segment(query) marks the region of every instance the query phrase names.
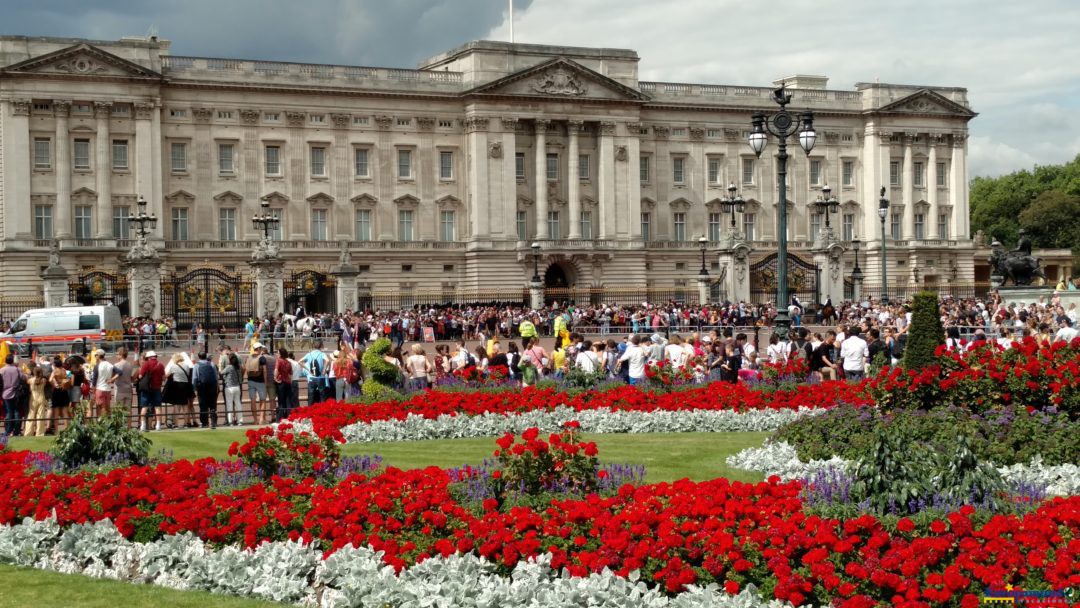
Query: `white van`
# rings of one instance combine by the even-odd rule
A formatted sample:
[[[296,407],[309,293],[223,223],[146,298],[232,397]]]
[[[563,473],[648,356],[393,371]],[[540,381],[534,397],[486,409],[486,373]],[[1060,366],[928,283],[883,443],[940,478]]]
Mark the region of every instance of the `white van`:
[[[84,346],[88,348],[95,345],[107,350],[112,350],[121,345],[123,338],[122,318],[119,310],[115,305],[95,306],[86,306],[79,304],[67,304],[60,307],[28,310],[15,321],[7,334],[0,335],[0,340],[17,343],[20,352],[28,352],[30,348],[43,352],[81,352]]]

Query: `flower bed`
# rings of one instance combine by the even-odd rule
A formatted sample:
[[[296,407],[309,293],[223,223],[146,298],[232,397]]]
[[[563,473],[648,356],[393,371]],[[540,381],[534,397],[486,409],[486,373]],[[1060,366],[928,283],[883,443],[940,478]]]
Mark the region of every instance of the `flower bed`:
[[[758,421],[770,418],[760,416],[738,424],[732,422],[731,414],[810,410],[830,407],[840,402],[863,404],[868,402],[861,385],[842,382],[829,382],[773,391],[750,388],[745,384],[716,383],[668,392],[647,391],[626,385],[604,390],[589,390],[572,394],[549,388],[536,388],[470,391],[429,391],[416,394],[403,401],[383,401],[369,404],[329,401],[297,409],[290,420],[310,420],[317,434],[345,440],[344,428],[357,425],[374,426],[379,429],[394,429],[402,426],[421,427],[421,420],[440,422],[431,428],[449,425],[448,418],[463,417],[455,426],[467,432],[472,418],[487,417],[484,435],[494,436],[532,426],[553,427],[536,421],[543,417],[498,425],[491,423],[493,416],[508,418],[527,415],[550,414],[550,418],[566,421],[565,412],[583,413],[576,418],[583,421],[588,412],[595,412],[598,419],[608,418],[613,414],[691,413],[692,417],[677,416],[657,417],[673,421],[659,425],[642,416],[625,416],[625,421],[615,423],[616,428],[642,428],[641,432],[657,432],[677,429],[670,426],[701,430],[769,430],[777,427],[771,424],[763,426]],[[370,433],[359,427],[351,435],[351,441],[371,440],[362,437],[397,436],[410,439],[483,435],[432,431],[415,436],[390,430]],[[721,424],[693,427],[699,420],[693,417],[709,418],[705,413],[720,413]],[[600,422],[586,429],[595,432],[632,432],[623,430],[604,431]]]

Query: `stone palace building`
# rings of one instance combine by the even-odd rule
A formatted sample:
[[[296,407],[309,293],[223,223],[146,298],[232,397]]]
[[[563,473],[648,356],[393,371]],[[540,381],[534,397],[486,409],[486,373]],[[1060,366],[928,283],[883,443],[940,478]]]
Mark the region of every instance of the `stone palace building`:
[[[40,298],[53,242],[73,300],[117,300],[123,308],[231,323],[254,307],[279,309],[301,303],[324,309],[410,302],[437,293],[445,300],[520,300],[535,266],[551,295],[565,289],[641,300],[665,292],[696,301],[701,237],[706,237],[709,297],[768,301],[774,290],[777,198],[775,137],[759,159],[745,143],[753,111],[775,112],[771,87],[640,81],[636,51],[478,41],[430,58],[414,70],[170,55],[168,40],[129,38],[113,41],[0,36],[0,294]],[[793,94],[792,111],[813,110],[819,142],[808,157],[793,140],[788,180],[792,287],[806,302],[852,295],[853,239],[861,240],[862,293],[880,292],[879,188],[886,186],[889,283],[901,294],[920,285],[970,286],[988,279],[984,256],[969,235],[967,140],[972,111],[964,88],[862,83],[845,90],[827,89],[825,76],[793,76],[782,80]],[[125,262],[140,196],[159,220],[148,241],[158,253],[159,280],[135,296],[132,269]],[[259,270],[249,264],[261,231],[250,219],[266,208],[282,220],[273,232],[283,263],[274,295],[254,286]],[[826,219],[811,204],[828,184],[839,204],[828,218],[834,238],[819,238]],[[721,205],[731,183],[747,204],[732,216]]]

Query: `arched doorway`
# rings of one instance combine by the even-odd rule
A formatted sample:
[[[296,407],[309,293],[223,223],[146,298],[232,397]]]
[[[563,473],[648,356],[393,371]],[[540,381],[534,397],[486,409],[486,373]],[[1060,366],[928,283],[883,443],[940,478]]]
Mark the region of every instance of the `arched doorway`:
[[[544,301],[549,304],[556,302],[575,302],[576,295],[575,291],[576,277],[575,269],[564,262],[554,262],[548,266],[544,272]]]
[[[567,289],[571,286],[565,269],[559,264],[552,264],[547,269],[544,276],[544,283],[545,289]]]

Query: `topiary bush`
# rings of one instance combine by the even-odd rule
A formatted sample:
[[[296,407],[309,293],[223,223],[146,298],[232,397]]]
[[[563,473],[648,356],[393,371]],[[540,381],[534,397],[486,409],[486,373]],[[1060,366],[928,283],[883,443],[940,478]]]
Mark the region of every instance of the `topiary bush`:
[[[362,364],[367,372],[367,378],[362,386],[362,395],[369,400],[379,400],[393,398],[397,393],[392,388],[400,384],[400,372],[398,368],[384,360],[384,356],[390,352],[392,346],[390,340],[386,338],[379,338],[365,351],[362,360]]]
[[[67,428],[60,432],[50,453],[66,468],[71,469],[88,465],[103,464],[142,464],[147,462],[151,440],[137,429],[129,426],[126,414],[122,409],[115,409],[105,416],[86,422],[83,407],[76,407],[73,418]]]
[[[938,295],[933,292],[920,292],[914,296],[911,326],[908,330],[908,336],[901,365],[906,369],[911,370],[923,369],[937,363],[935,355],[937,348],[944,343],[945,332],[940,319],[938,304]]]

